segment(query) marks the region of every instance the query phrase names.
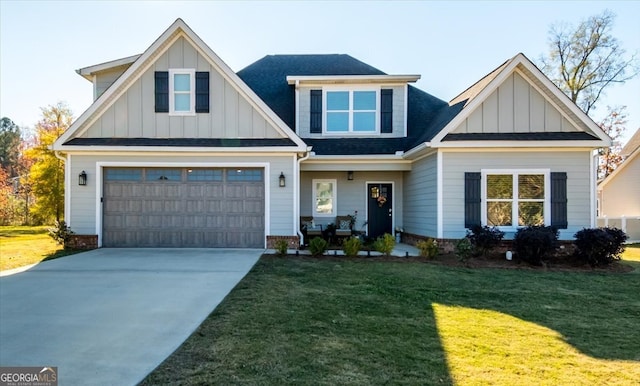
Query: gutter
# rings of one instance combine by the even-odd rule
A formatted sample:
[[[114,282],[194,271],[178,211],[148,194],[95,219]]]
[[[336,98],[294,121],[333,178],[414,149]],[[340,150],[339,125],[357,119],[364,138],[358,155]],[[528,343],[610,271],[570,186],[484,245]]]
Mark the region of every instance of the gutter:
[[[300,169],[300,164],[311,156],[311,151],[312,147],[307,147],[306,151],[304,156],[300,157],[294,165],[295,169],[294,171],[296,178],[295,177],[294,196],[294,223],[296,227],[295,230],[296,233],[299,237],[301,245],[304,245],[304,237],[300,229]]]

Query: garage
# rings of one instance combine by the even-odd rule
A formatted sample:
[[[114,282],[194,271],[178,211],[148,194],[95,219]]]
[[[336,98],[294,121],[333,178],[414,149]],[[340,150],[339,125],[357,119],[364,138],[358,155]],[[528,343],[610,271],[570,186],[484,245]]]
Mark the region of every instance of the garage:
[[[103,169],[103,222],[102,245],[106,247],[128,247],[263,248],[265,240],[265,201],[264,170],[260,168],[164,168],[119,167]]]

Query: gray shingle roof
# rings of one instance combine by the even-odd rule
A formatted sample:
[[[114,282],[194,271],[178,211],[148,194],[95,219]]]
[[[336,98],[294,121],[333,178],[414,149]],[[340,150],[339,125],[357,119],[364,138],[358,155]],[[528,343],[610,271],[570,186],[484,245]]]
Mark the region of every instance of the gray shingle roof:
[[[180,147],[251,147],[274,146],[297,146],[294,142],[287,138],[244,139],[210,138],[75,138],[63,144],[71,146],[157,146]]]

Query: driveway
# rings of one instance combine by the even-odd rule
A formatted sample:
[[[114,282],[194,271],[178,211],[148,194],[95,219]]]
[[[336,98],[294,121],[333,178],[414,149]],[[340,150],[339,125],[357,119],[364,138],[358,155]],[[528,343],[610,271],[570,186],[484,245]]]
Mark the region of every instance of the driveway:
[[[176,349],[216,307],[239,281],[248,273],[264,251],[254,249],[100,249],[40,263],[26,272],[0,278],[0,366],[58,366],[59,385],[97,384],[104,385],[134,385],[140,381]]]

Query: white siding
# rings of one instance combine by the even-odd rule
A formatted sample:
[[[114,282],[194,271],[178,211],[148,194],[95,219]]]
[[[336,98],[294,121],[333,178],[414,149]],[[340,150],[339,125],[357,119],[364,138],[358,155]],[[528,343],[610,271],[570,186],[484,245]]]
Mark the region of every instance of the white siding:
[[[513,73],[495,91],[486,98],[484,102],[473,111],[466,120],[455,129],[453,133],[510,133],[578,131],[579,129],[574,126],[550,103],[518,73]]]
[[[590,226],[590,156],[590,151],[584,151],[550,152],[546,151],[488,152],[476,152],[470,150],[462,152],[444,152],[443,157],[443,198],[444,238],[461,238],[465,236],[464,219],[464,172],[479,172],[483,169],[548,169],[552,172],[567,172],[568,218],[568,229],[562,230],[560,235],[561,239],[571,239],[574,233],[583,228]]]
[[[404,230],[409,233],[425,236],[437,237],[437,156],[434,154],[417,161],[413,164],[412,171],[404,173],[404,194],[403,198],[404,204]]]
[[[363,225],[366,220],[367,204],[367,191],[366,186],[367,182],[393,182],[394,186],[393,197],[393,203],[394,227],[403,225],[403,177],[401,172],[372,172],[354,171],[354,180],[348,181],[346,171],[338,172],[302,172],[300,182],[300,216],[312,216],[312,183],[313,179],[337,179],[337,215],[343,216],[352,214],[357,210],[358,216],[355,230],[367,230]],[[324,225],[335,222],[335,217],[319,217],[315,219],[316,223]]]
[[[101,96],[108,87],[116,81],[119,77],[129,66],[127,65],[114,68],[95,74],[94,86],[95,90],[94,100]]]
[[[267,193],[270,216],[268,220],[269,235],[294,235],[293,204],[294,197],[293,182],[294,158],[290,155],[253,156],[249,155],[201,155],[197,156],[179,155],[155,155],[141,156],[121,154],[121,155],[72,155],[70,174],[66,177],[71,180],[71,190],[68,194],[71,204],[68,222],[72,230],[79,234],[97,234],[96,223],[96,209],[99,205],[99,199],[96,194],[103,181],[97,181],[97,162],[151,163],[160,167],[169,163],[173,164],[214,163],[226,166],[237,166],[246,163],[269,163],[269,174],[266,178],[265,185],[270,187]],[[86,186],[78,186],[77,177],[83,169],[88,174],[88,182]],[[282,171],[287,178],[287,186],[283,188],[278,187],[278,177]]]
[[[146,71],[105,111],[103,115],[88,128],[82,137],[93,138],[112,137],[185,138],[278,138],[283,137],[234,87],[231,83],[227,82],[206,59],[195,50],[184,38],[180,38]],[[194,116],[171,116],[167,113],[155,113],[154,108],[155,88],[154,71],[166,71],[171,68],[192,68],[198,71],[208,71],[210,75],[210,113],[199,113]]]
[[[640,156],[636,156],[607,183],[602,189],[600,200],[600,216],[614,217],[627,216],[640,216]]]
[[[379,134],[383,137],[404,137],[405,129],[405,86],[382,86],[381,89],[393,89],[393,132],[388,134]],[[299,93],[299,106],[298,110],[299,118],[298,122],[299,126],[296,130],[299,136],[303,138],[321,137],[323,134],[310,134],[310,91],[313,89],[323,89],[319,86],[317,87],[301,87],[298,89]],[[367,87],[371,87],[369,84]]]

